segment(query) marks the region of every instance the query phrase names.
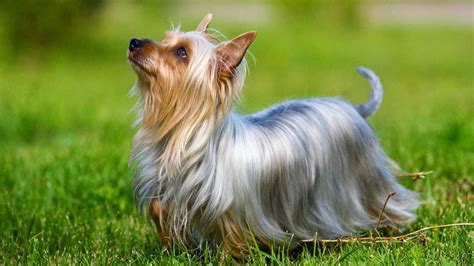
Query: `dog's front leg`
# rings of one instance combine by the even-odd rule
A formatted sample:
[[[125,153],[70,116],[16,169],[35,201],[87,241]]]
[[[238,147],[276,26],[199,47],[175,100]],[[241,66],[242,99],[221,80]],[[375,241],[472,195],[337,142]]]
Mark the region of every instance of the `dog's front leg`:
[[[166,208],[163,207],[159,199],[154,199],[150,202],[149,211],[150,217],[151,217],[156,226],[158,234],[159,234],[161,244],[163,245],[163,249],[166,251],[169,247],[171,243],[171,239],[167,232],[169,232],[165,225],[164,225],[162,221],[166,221],[167,219],[167,213]]]

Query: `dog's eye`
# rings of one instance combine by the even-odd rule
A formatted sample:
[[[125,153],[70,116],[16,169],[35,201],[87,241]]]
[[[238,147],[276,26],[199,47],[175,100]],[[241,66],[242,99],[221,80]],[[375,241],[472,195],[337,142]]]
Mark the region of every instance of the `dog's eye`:
[[[181,47],[176,50],[176,55],[181,58],[187,58],[187,52],[185,48],[183,47]]]

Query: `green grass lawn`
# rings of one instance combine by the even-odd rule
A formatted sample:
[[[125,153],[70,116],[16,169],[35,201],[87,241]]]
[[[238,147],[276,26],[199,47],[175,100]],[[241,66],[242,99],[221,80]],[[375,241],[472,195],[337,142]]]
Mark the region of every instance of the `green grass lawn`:
[[[134,114],[128,113],[136,100],[126,95],[136,79],[124,57],[129,38],[133,36],[147,36],[157,39],[162,37],[169,19],[133,8],[123,15],[125,7],[118,6],[111,10],[87,33],[74,36],[58,50],[48,52],[48,60],[35,64],[14,63],[0,42],[0,105],[0,264],[35,263],[61,264],[78,263],[219,263],[219,254],[193,254],[177,249],[163,254],[153,227],[137,212],[133,201],[128,161],[131,139],[135,130],[131,126]],[[250,62],[250,74],[238,109],[245,113],[254,111],[279,101],[291,98],[339,95],[357,103],[369,98],[369,86],[355,71],[356,66],[365,65],[379,74],[385,87],[384,103],[379,111],[369,119],[387,152],[407,171],[434,170],[433,174],[414,182],[408,178],[401,181],[407,186],[419,192],[423,203],[418,212],[418,220],[406,230],[411,231],[431,225],[474,221],[474,101],[473,28],[397,26],[365,26],[357,30],[334,30],[329,26],[317,27],[301,21],[284,21],[263,25],[238,24],[231,25],[219,19],[224,14],[216,14],[212,26],[231,36],[250,30],[257,30],[259,34],[251,49],[256,59]],[[426,241],[385,244],[349,244],[336,247],[307,247],[292,256],[284,252],[269,254],[256,251],[249,258],[249,263],[330,264],[340,263],[401,264],[473,264],[474,226],[430,231],[424,234]],[[193,29],[198,19],[183,20],[183,29]]]

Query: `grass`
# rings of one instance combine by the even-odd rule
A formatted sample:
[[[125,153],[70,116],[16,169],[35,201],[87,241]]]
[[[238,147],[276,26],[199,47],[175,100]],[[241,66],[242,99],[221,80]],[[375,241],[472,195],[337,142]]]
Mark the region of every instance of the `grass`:
[[[127,165],[131,139],[135,130],[130,125],[134,117],[129,112],[135,100],[126,95],[136,79],[124,57],[129,36],[148,36],[160,38],[169,20],[158,17],[152,11],[132,8],[119,4],[110,9],[91,31],[70,38],[69,42],[55,51],[48,51],[48,59],[39,63],[14,63],[7,50],[0,44],[0,54],[5,60],[0,67],[0,264],[73,264],[139,263],[192,264],[220,262],[219,254],[207,252],[196,254],[177,249],[163,254],[153,227],[136,211],[132,197],[131,178]],[[430,225],[461,222],[474,222],[473,199],[474,146],[473,28],[379,26],[366,26],[355,31],[332,30],[330,26],[318,28],[301,21],[283,21],[270,25],[231,25],[219,19],[222,14],[215,14],[216,18],[212,25],[230,36],[255,28],[260,34],[251,49],[257,61],[249,64],[251,71],[239,110],[250,112],[289,98],[340,95],[354,102],[361,102],[367,99],[369,91],[367,83],[355,73],[355,66],[364,65],[374,69],[381,77],[386,90],[383,106],[370,120],[386,151],[407,171],[434,170],[433,174],[419,181],[401,180],[405,185],[421,193],[423,204],[418,212],[418,220],[406,230],[410,231]],[[349,244],[338,247],[307,247],[292,255],[284,252],[265,253],[257,250],[248,257],[248,263],[297,264],[309,265],[320,264],[473,264],[474,227],[462,227],[426,232],[426,242],[382,244]],[[183,20],[183,28],[190,29],[197,23],[197,19]]]

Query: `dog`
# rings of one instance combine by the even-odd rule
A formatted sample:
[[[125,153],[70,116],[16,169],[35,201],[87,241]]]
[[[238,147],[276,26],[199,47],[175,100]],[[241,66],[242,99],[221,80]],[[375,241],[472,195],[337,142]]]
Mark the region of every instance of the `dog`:
[[[371,98],[366,104],[354,105],[340,98],[318,98],[287,101],[252,115],[242,116],[233,111],[234,104],[241,94],[247,69],[245,55],[257,32],[248,32],[227,41],[221,42],[207,29],[213,15],[207,14],[194,31],[184,32],[174,28],[160,41],[132,38],[129,44],[128,61],[139,78],[132,90],[139,98],[136,106],[138,131],[133,139],[131,159],[134,170],[134,192],[138,207],[147,213],[155,225],[165,248],[173,244],[182,244],[186,247],[199,247],[204,243],[221,248],[234,254],[248,250],[255,243],[261,248],[284,246],[294,247],[307,238],[332,239],[371,230],[379,223],[384,226],[399,228],[415,220],[415,211],[418,205],[417,194],[401,186],[394,176],[400,169],[384,152],[366,119],[378,109],[382,101],[383,89],[378,77],[370,70],[361,67],[357,69],[371,84]],[[394,192],[395,196],[386,202],[387,196]]]

